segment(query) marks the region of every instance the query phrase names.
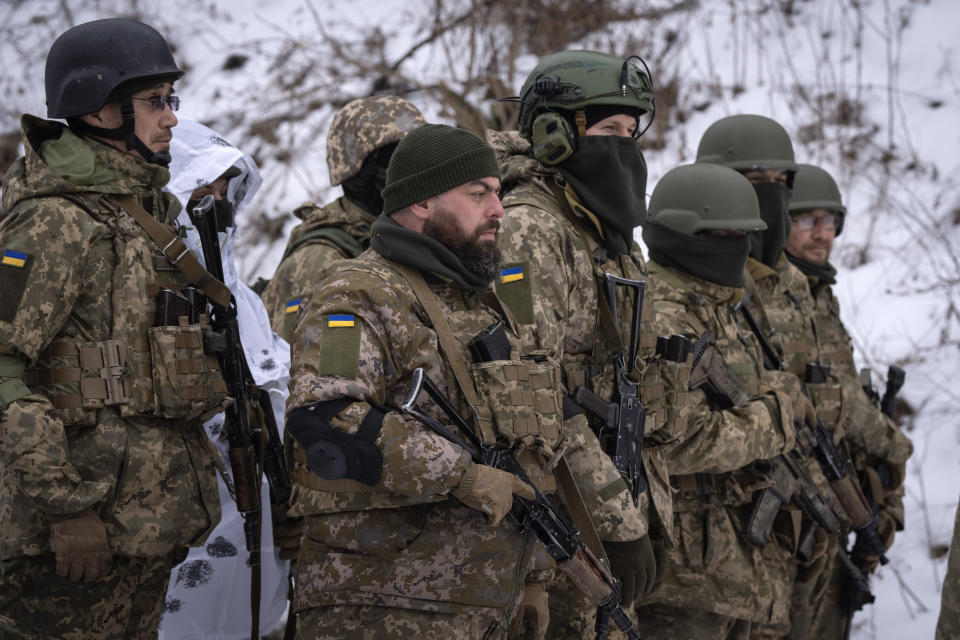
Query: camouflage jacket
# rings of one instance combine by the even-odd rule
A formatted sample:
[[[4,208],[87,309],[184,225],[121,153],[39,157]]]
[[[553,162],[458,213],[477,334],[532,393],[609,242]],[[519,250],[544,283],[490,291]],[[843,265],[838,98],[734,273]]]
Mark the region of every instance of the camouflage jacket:
[[[903,523],[901,486],[903,479],[902,466],[912,451],[911,441],[876,406],[864,392],[856,375],[850,338],[840,319],[838,302],[828,286],[812,289],[808,280],[786,257],[782,257],[774,270],[751,258],[748,264],[747,285],[753,295],[751,303],[762,326],[773,337],[771,341],[789,372],[805,381],[807,363],[828,365],[831,371],[824,382],[804,382],[822,422],[833,431],[835,441],[845,445],[863,481],[870,483],[879,503],[887,503],[898,523]],[[893,484],[881,489],[874,473],[868,470],[882,460],[897,468]],[[820,487],[829,498],[834,499],[832,491],[826,484]],[[813,472],[813,460],[807,465]]]
[[[607,259],[595,217],[582,205],[557,171],[545,167],[527,155],[529,144],[516,133],[487,132],[488,140],[498,152],[504,192],[503,203],[506,213],[501,223],[500,247],[504,256],[506,274],[511,269],[521,274],[501,277],[496,290],[524,328],[523,337],[528,350],[561,355],[565,389],[571,395],[579,385],[588,387],[609,403],[615,395],[613,368],[606,345],[610,343],[601,326],[597,277],[607,272],[630,279],[646,281],[647,292],[651,286],[639,246],[634,242],[631,254]],[[647,511],[656,514],[654,533],[669,538],[672,509],[666,464],[658,445],[683,423],[687,369],[683,365],[661,362],[653,356],[657,336],[652,330],[652,305],[643,304],[637,367],[642,372],[640,394],[646,410],[644,461],[649,490],[641,495],[640,531],[647,532]],[[610,522],[613,526],[597,526],[601,539],[631,540],[633,528],[626,483],[618,478],[615,484],[584,491],[597,520]],[[618,293],[618,325],[623,342],[629,337],[631,299],[622,288]]]
[[[904,525],[903,487],[905,463],[913,451],[912,442],[894,422],[880,411],[872,399],[864,392],[856,372],[851,339],[840,318],[839,302],[829,285],[817,285],[807,278],[812,296],[812,320],[819,345],[821,361],[829,364],[839,380],[840,401],[834,415],[829,414],[823,420],[834,419],[835,433],[841,436],[864,486],[875,500],[893,517],[900,530]],[[875,470],[884,462],[895,472],[890,482],[884,486]]]
[[[729,371],[743,384],[746,400],[737,406],[723,410],[699,387],[689,393],[692,405],[684,429],[668,447],[668,464],[676,491],[674,525],[680,544],[667,554],[663,585],[651,601],[677,606],[708,610],[721,615],[764,623],[782,623],[787,616],[795,568],[791,552],[780,545],[777,535],[764,549],[754,547],[740,536],[754,491],[769,484],[749,467],[753,461],[767,459],[791,449],[794,443],[792,404],[788,394],[800,392],[792,376],[764,370],[759,347],[748,328],[742,325],[733,307],[743,297],[743,289],[724,287],[650,261],[649,270],[653,284],[648,293],[658,335],[683,334],[693,341],[712,331],[715,337],[714,348]]]
[[[368,245],[371,225],[376,218],[343,196],[323,207],[308,202],[297,208],[293,214],[303,220],[291,233],[284,256],[261,297],[270,316],[273,330],[286,340],[290,340],[293,325],[303,301],[340,262],[358,256]]]
[[[49,522],[93,507],[104,521],[112,551],[123,555],[158,555],[180,546],[201,544],[221,516],[213,458],[200,419],[168,419],[150,416],[152,405],[165,391],[151,386],[151,375],[178,363],[151,361],[153,339],[165,340],[166,327],[151,331],[157,289],[184,287],[183,277],[129,214],[110,204],[112,194],[133,194],[151,215],[170,224],[180,209],[173,197],[159,190],[170,176],[165,169],[98,143],[81,141],[59,124],[24,115],[22,126],[26,156],[15,163],[4,181],[3,196],[8,215],[0,225],[0,241],[6,256],[21,255],[20,265],[5,259],[2,268],[4,299],[0,309],[0,354],[22,360],[31,393],[7,406],[0,422],[0,545],[1,558],[50,552]],[[116,371],[118,386],[97,399],[98,372]],[[202,349],[197,349],[198,376],[207,376]],[[48,166],[47,157],[58,158],[58,174]],[[65,167],[64,144],[74,149]],[[109,362],[111,345],[121,360]]]
[[[396,410],[390,409],[375,442],[383,456],[382,479],[373,487],[348,480],[326,481],[306,469],[302,449],[294,443],[290,452],[295,485],[291,511],[308,517],[298,568],[296,608],[342,603],[369,604],[458,613],[485,612],[509,620],[530,562],[535,541],[505,521],[490,528],[481,514],[448,497],[470,464],[467,453]],[[391,409],[403,402],[413,370],[420,366],[466,417],[472,415],[427,313],[400,267],[371,249],[356,259],[343,262],[309,300],[293,332],[290,410],[344,397],[357,400],[334,418],[333,427],[355,434],[372,403]],[[477,394],[493,419],[478,421],[487,441],[520,448],[518,457],[533,480],[545,491],[553,491],[555,483],[549,463],[564,446],[558,363],[530,359],[467,365]],[[475,295],[427,275],[429,285],[460,349],[455,356],[470,364],[466,341],[499,320],[507,326],[515,353],[522,354],[509,316],[491,290]],[[446,425],[450,422],[424,394],[419,405]]]
[[[947,563],[947,567],[942,590],[942,603],[936,630],[935,640],[952,640],[960,637],[960,505],[958,505],[955,521],[952,541],[950,547]]]

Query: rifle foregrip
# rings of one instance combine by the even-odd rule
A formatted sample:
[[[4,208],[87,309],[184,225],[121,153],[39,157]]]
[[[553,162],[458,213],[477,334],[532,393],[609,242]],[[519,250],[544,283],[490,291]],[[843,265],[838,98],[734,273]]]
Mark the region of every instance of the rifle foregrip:
[[[874,517],[873,511],[859,487],[854,481],[852,474],[848,474],[838,480],[831,481],[830,484],[847,515],[850,519],[854,528],[859,529],[869,524]]]
[[[235,489],[235,498],[238,512],[243,514],[255,511],[260,508],[260,491],[257,482],[258,477],[253,446],[229,448],[229,456]]]
[[[599,606],[608,601],[613,591],[608,581],[608,577],[602,574],[594,562],[587,556],[582,546],[569,559],[557,562],[557,568],[566,575],[576,588],[582,592],[594,606]]]

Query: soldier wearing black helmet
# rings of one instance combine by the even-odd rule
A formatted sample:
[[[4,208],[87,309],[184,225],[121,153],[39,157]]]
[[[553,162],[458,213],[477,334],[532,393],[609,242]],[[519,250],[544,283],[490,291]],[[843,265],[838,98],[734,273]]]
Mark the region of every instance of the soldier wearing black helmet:
[[[0,515],[0,609],[26,637],[115,638],[156,637],[170,570],[185,557],[187,546],[202,544],[220,517],[215,462],[200,420],[225,406],[227,389],[214,359],[204,353],[202,337],[209,318],[189,301],[193,286],[229,305],[230,291],[208,276],[172,229],[180,208],[174,196],[160,190],[168,180],[169,145],[178,102],[172,83],[182,75],[163,37],[150,26],[128,19],[106,19],[74,26],[54,42],[48,55],[46,73],[48,116],[67,119],[68,125],[25,114],[21,121],[25,157],[15,161],[2,184],[6,216],[0,224],[0,290]]]

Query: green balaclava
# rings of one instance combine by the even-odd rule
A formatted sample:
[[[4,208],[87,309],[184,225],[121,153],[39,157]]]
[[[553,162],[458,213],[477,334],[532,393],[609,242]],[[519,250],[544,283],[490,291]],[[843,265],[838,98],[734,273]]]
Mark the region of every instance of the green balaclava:
[[[653,261],[723,286],[742,287],[744,283],[744,269],[749,253],[748,236],[718,237],[708,235],[709,231],[721,230],[749,232],[763,230],[765,225],[760,216],[756,196],[749,182],[735,171],[716,165],[696,164],[678,167],[667,173],[658,183],[651,196],[649,217],[643,222],[643,237]]]
[[[386,175],[386,185],[382,192],[384,203],[383,214],[373,223],[371,244],[372,248],[388,259],[449,280],[470,291],[482,291],[490,285],[491,279],[478,276],[465,267],[454,251],[428,235],[405,228],[388,216],[393,213],[411,205],[442,194],[464,184],[487,177],[500,178],[499,168],[493,148],[469,131],[444,125],[427,124],[412,130],[398,144],[391,158]]]

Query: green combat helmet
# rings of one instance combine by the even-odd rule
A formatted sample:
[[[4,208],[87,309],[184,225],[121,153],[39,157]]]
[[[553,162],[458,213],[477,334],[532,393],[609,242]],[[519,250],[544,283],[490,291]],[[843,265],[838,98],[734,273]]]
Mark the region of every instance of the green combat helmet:
[[[559,164],[573,153],[576,137],[585,135],[586,125],[585,108],[589,106],[620,106],[638,109],[638,117],[654,111],[654,95],[649,70],[640,57],[634,55],[624,59],[598,52],[583,50],[572,50],[549,55],[542,59],[530,73],[522,86],[519,98],[518,129],[520,135],[533,143],[534,158],[547,165]],[[572,112],[576,133],[564,115]],[[632,60],[638,60],[643,66],[643,70],[634,64]],[[634,137],[639,137],[644,131],[637,130]]]
[[[360,171],[364,162],[371,153],[380,148],[399,142],[408,131],[427,123],[420,111],[408,101],[396,96],[374,96],[354,100],[346,104],[334,117],[329,129],[327,140],[327,158],[331,186],[336,186]]]
[[[835,235],[839,236],[842,230],[846,212],[837,184],[830,174],[821,168],[814,165],[802,164],[798,166],[798,172],[794,185],[789,207],[790,215],[797,215],[817,209],[822,209],[832,212],[838,216],[836,226]]]
[[[793,176],[797,170],[792,143],[786,130],[777,122],[764,116],[744,114],[726,117],[715,122],[706,130],[701,139],[697,151],[696,162],[720,164],[742,172],[753,170],[764,170],[773,169],[789,171],[787,188],[792,188]]]
[[[692,164],[674,168],[661,178],[651,195],[648,207],[648,218],[658,221],[680,232],[693,235],[703,231],[718,230],[734,230],[746,232],[763,230],[767,228],[760,215],[757,197],[750,182],[737,172],[722,166],[707,164]]]

